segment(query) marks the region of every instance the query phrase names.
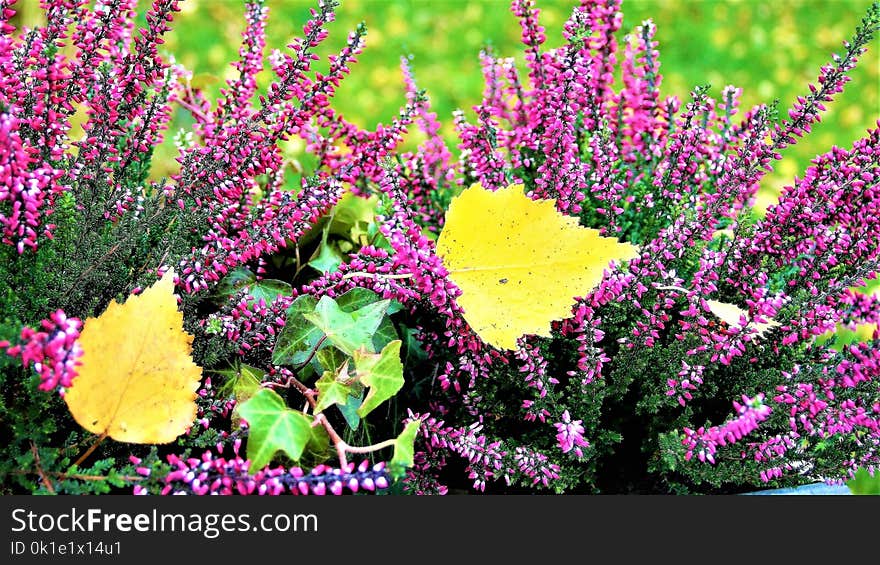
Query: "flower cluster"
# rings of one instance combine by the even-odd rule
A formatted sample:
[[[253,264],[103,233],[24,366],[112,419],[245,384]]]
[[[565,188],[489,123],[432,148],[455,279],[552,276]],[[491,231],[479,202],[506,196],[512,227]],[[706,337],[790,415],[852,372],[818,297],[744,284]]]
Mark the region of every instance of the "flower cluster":
[[[752,210],[759,183],[785,149],[811,131],[880,27],[880,3],[873,6],[840,56],[836,54],[783,118],[767,104],[739,113],[740,88],[728,85],[715,100],[709,87],[694,87],[689,100],[662,96],[657,29],[649,20],[622,38],[620,0],[581,0],[563,26],[561,47],[551,47],[534,0],[511,0],[524,48],[524,62],[486,50],[479,56],[485,85],[479,105],[452,115],[458,153],[446,145],[441,120],[415,82],[417,62],[402,58],[402,111],[389,123],[367,131],[332,109],[332,97],[365,46],[365,27],[354,29],[320,73],[314,67],[339,2],[321,0],[288,48],[265,54],[267,9],[262,0],[247,0],[238,62],[216,101],[192,85],[190,72],[162,56],[160,45],[171,29],[178,0],[153,0],[141,21],[134,18],[136,1],[45,0],[46,25],[16,31],[11,25],[13,1],[0,2],[0,318],[5,349],[18,365],[0,378],[20,378],[35,368],[44,391],[70,386],[79,355],[79,320],[99,314],[111,300],[140,291],[173,266],[186,328],[195,334],[193,357],[214,375],[201,384],[199,423],[184,440],[188,453],[232,436],[221,428],[238,418],[238,369],[247,364],[264,386],[288,388],[290,408],[297,403],[336,448],[338,466],[252,468],[235,441],[231,459],[209,450],[199,457],[169,454],[149,465],[133,454],[139,494],[335,494],[386,489],[393,479],[382,463],[348,464],[345,454],[384,449],[391,440],[367,448],[349,446],[333,428],[355,417],[321,401],[327,382],[306,385],[307,370],[323,364],[346,400],[361,393],[339,354],[310,329],[308,360],[300,366],[275,365],[278,336],[291,327],[291,305],[301,296],[336,298],[353,289],[368,289],[396,304],[386,324],[400,338],[406,383],[394,400],[408,416],[401,421],[364,423],[392,434],[418,420],[414,457],[402,483],[406,492],[551,490],[557,492],[696,492],[849,477],[858,468],[880,465],[880,329],[864,344],[844,345],[824,340],[830,330],[880,322],[877,296],[858,290],[880,270],[880,126],[847,148],[832,147],[794,181],[762,218]],[[491,190],[517,183],[533,199],[553,199],[558,212],[639,248],[629,263],[610,263],[599,286],[572,298],[571,317],[554,323],[549,337],[521,336],[513,352],[486,345],[465,321],[455,286],[434,246],[451,198],[476,181]],[[338,252],[333,268],[313,267],[345,198],[377,203]],[[192,130],[176,137],[177,163],[165,179],[151,178],[151,158],[178,107],[192,115]],[[291,183],[282,144],[299,137],[316,165]],[[11,413],[37,413],[29,398],[1,398]],[[32,456],[21,437],[6,463]],[[406,143],[411,130],[420,130],[419,143]],[[71,124],[82,115],[82,136]]]
[[[172,469],[155,485],[161,495],[191,494],[196,495],[279,495],[283,494],[302,495],[342,495],[346,490],[352,494],[361,491],[372,492],[389,488],[390,477],[384,463],[371,464],[366,460],[356,466],[353,462],[343,469],[319,465],[307,473],[298,467],[267,467],[251,473],[249,462],[238,455],[240,440],[236,440],[234,447],[235,455],[231,458],[222,458],[222,445],[218,445],[216,454],[212,451],[205,451],[201,457],[182,458],[173,454],[167,455],[167,462]],[[146,479],[152,478],[152,468],[141,465],[142,459],[132,456],[130,461],[136,466],[136,472]],[[134,494],[142,495],[151,494],[150,483],[135,485]]]
[[[19,357],[25,367],[32,366],[33,370],[40,376],[41,382],[38,388],[44,391],[61,390],[70,387],[77,374],[76,366],[80,364],[79,359],[82,355],[82,349],[78,342],[82,322],[76,318],[67,317],[63,311],[58,310],[41,322],[41,331],[26,326],[22,329],[19,344],[11,345],[5,341],[0,343],[0,348],[6,348],[6,354],[13,357]]]
[[[701,428],[695,431],[688,428],[684,428],[685,439],[683,440],[687,448],[685,459],[690,460],[696,452],[699,461],[715,462],[714,456],[719,446],[735,443],[758,428],[760,423],[768,418],[771,412],[771,408],[763,403],[763,393],[753,399],[749,399],[743,394],[742,403],[734,402],[734,407],[738,416],[722,425],[713,427],[709,429]]]
[[[361,195],[379,194],[382,204],[375,223],[386,244],[357,247],[340,267],[294,290],[294,295],[334,296],[359,285],[402,303],[426,352],[436,386],[424,402],[425,410],[450,422],[424,418],[421,449],[406,481],[411,492],[447,492],[447,455],[463,457],[470,486],[483,492],[499,481],[564,490],[584,482],[609,490],[641,488],[617,470],[621,465],[652,466],[656,481],[683,481],[688,489],[732,479],[746,485],[802,472],[805,466],[779,462],[821,427],[816,418],[842,419],[832,433],[858,439],[860,457],[835,459],[836,474],[876,460],[876,434],[867,420],[877,383],[858,348],[844,352],[868,376],[849,396],[799,410],[800,428],[789,429],[778,392],[799,362],[825,368],[813,339],[837,327],[877,321],[876,298],[851,290],[876,273],[880,252],[877,206],[878,129],[847,150],[834,148],[781,195],[779,203],[758,220],[750,212],[759,182],[782,150],[807,133],[842,86],[880,23],[880,10],[873,7],[853,38],[779,124],[773,107],[759,106],[738,117],[740,89],[729,85],[715,101],[705,86],[694,89],[688,102],[659,94],[662,81],[655,25],[648,20],[620,42],[620,2],[580,2],[564,26],[564,46],[550,49],[534,1],[513,0],[512,12],[520,19],[527,77],[513,60],[487,51],[480,55],[486,86],[471,123],[463,110],[453,116],[461,157],[454,165],[427,100],[417,91],[411,61],[402,61],[408,103],[390,127],[366,133],[326,108],[309,132],[311,149],[321,157],[319,169],[339,174]],[[579,217],[581,224],[640,246],[641,254],[627,265],[611,265],[599,286],[574,304],[571,318],[556,325],[552,339],[522,338],[512,353],[485,346],[464,321],[456,301],[458,294],[426,234],[442,230],[444,200],[473,181],[491,189],[522,182],[532,198],[554,198],[559,212]],[[427,141],[389,160],[401,135],[411,124],[421,129]],[[713,303],[739,311],[738,322],[720,320]],[[659,460],[679,462],[666,467],[640,460],[636,453],[663,453]],[[818,438],[797,454],[798,461],[809,460]],[[745,398],[728,418],[729,398]],[[827,452],[822,456],[824,478],[832,474]],[[728,462],[750,459],[744,470]]]
[[[428,474],[445,465],[437,450],[463,454],[465,449],[454,440],[474,421],[519,460],[502,457],[490,474],[465,470],[481,491],[486,477],[502,478],[525,472],[521,463],[542,463],[531,480],[544,485],[572,480],[563,457],[553,458],[549,439],[536,440],[552,414],[558,453],[578,455],[600,485],[627,489],[613,467],[634,452],[664,452],[675,459],[689,489],[703,482],[783,480],[788,472],[796,478],[809,466],[814,477],[840,476],[878,459],[872,407],[876,404],[876,371],[867,355],[876,345],[844,348],[840,375],[859,374],[845,399],[792,376],[799,362],[821,372],[831,363],[812,340],[841,324],[871,323],[877,320],[876,297],[852,291],[878,271],[878,129],[871,130],[849,150],[837,148],[817,158],[803,177],[786,189],[764,218],[755,219],[750,211],[759,182],[781,151],[806,134],[848,79],[849,73],[880,25],[880,9],[873,7],[842,54],[821,69],[818,80],[778,124],[772,107],[758,106],[736,121],[741,89],[727,86],[717,102],[703,86],[694,90],[688,103],[660,96],[660,65],[654,25],[646,21],[620,44],[615,36],[621,22],[618,2],[581,2],[564,26],[565,46],[549,50],[534,1],[514,0],[511,11],[520,19],[528,77],[521,77],[514,61],[485,51],[481,58],[486,86],[472,124],[461,111],[454,118],[463,156],[449,188],[476,181],[491,189],[522,182],[532,198],[554,198],[560,212],[580,217],[581,223],[640,245],[642,254],[625,266],[611,266],[600,286],[578,302],[550,340],[521,339],[517,350],[506,355],[467,340],[453,301],[443,333],[435,325],[421,327],[425,335],[450,345],[448,350],[426,347],[436,366],[448,430],[426,432],[421,468]],[[810,451],[831,436],[858,444],[858,462],[843,453],[830,465],[824,442],[821,470]],[[740,313],[738,323],[722,320],[713,308],[720,302]],[[718,400],[726,395],[742,398],[729,419]],[[419,182],[408,170],[397,168],[405,187]],[[606,448],[618,455],[598,463],[592,456]],[[411,485],[436,485],[413,472]],[[745,472],[733,466],[744,457],[752,461]],[[396,256],[413,252],[392,244]],[[430,265],[430,255],[420,251],[422,265]],[[393,223],[386,234],[391,242],[397,233]],[[615,69],[620,68],[621,84],[615,86]],[[791,412],[792,427],[781,418]],[[659,435],[642,437],[644,429]]]
[[[266,278],[270,258],[294,246],[343,195],[343,183],[366,170],[381,170],[377,159],[365,159],[360,168],[319,155],[323,166],[293,187],[286,176],[281,143],[298,135],[308,144],[319,143],[321,129],[336,122],[328,103],[364,46],[365,27],[352,30],[340,52],[327,57],[328,69],[314,69],[339,4],[336,0],[317,1],[299,37],[292,38],[286,49],[266,54],[265,27],[268,10],[262,0],[248,0],[236,72],[215,103],[192,84],[192,74],[163,53],[164,38],[171,32],[179,0],[153,0],[139,17],[136,1],[47,0],[41,3],[46,25],[16,30],[14,0],[1,0],[0,5],[0,272],[2,336],[21,335],[4,343],[4,351],[21,363],[4,363],[0,380],[19,379],[35,369],[45,390],[69,386],[82,351],[76,341],[81,319],[100,314],[112,300],[140,292],[173,266],[187,329],[196,334],[195,361],[211,369],[243,360],[266,363],[290,299],[263,300],[235,291],[215,296],[218,281],[242,268]],[[329,468],[308,474],[293,470],[279,483],[310,492],[385,488],[390,482],[382,468],[343,467],[335,473]],[[179,154],[167,177],[158,180],[151,176],[151,161],[175,113],[182,109],[193,116],[192,129],[175,138]],[[365,145],[391,151],[401,140],[422,99],[414,95],[411,108],[396,125],[373,132],[339,130]],[[206,380],[201,389],[200,423],[206,427],[228,421],[236,400]],[[4,405],[20,417],[38,412],[30,397],[4,398]],[[265,62],[274,75],[264,94],[258,91]],[[243,486],[247,480],[232,467],[247,469],[245,460],[229,461],[229,470]],[[13,446],[9,460],[0,462],[0,473],[20,455]],[[216,432],[189,435],[195,446]],[[285,368],[268,367],[269,377],[291,373]]]

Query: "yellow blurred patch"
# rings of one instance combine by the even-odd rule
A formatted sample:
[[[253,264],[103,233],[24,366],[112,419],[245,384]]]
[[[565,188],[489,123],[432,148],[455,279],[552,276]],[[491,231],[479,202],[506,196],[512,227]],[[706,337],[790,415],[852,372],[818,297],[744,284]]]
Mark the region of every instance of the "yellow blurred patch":
[[[776,91],[776,87],[771,81],[767,80],[761,80],[758,84],[757,91],[760,98],[766,100],[771,100],[777,96]]]
[[[282,154],[285,158],[294,158],[303,155],[305,151],[306,145],[305,141],[298,137],[293,137],[291,138],[280,142],[280,146]]]
[[[877,328],[877,324],[859,324],[854,331],[839,325],[835,331],[830,331],[816,337],[816,342],[820,344],[825,343],[837,334],[838,342],[836,349],[845,345],[856,343],[864,343],[871,340]]]
[[[864,115],[861,107],[854,105],[848,105],[843,108],[840,113],[840,124],[846,127],[852,127],[856,126],[862,122]]]
[[[760,190],[757,194],[755,200],[754,211],[757,215],[762,217],[765,216],[769,207],[778,203],[779,191],[780,193],[781,184]]]
[[[78,141],[84,138],[85,133],[83,127],[88,117],[86,104],[80,104],[76,106],[76,112],[71,116],[70,121],[71,126],[68,133],[70,141]],[[78,148],[74,146],[71,146],[71,152],[74,156],[78,154]]]
[[[714,45],[718,47],[726,47],[729,43],[731,39],[730,29],[720,27],[713,30],[711,34],[711,39]]]
[[[198,11],[199,5],[199,0],[188,0],[179,5],[181,15],[182,14],[189,15],[194,14]]]
[[[215,66],[219,66],[227,62],[228,58],[226,47],[223,44],[219,43],[210,47],[207,52],[207,58],[210,63]]]
[[[462,16],[465,21],[472,22],[481,21],[483,16],[483,10],[481,5],[477,2],[471,2],[467,4]],[[543,14],[542,12],[542,16],[548,16],[553,17],[549,14]]]
[[[787,83],[793,79],[793,74],[788,66],[778,66],[774,74],[774,78],[776,82],[781,83]]]

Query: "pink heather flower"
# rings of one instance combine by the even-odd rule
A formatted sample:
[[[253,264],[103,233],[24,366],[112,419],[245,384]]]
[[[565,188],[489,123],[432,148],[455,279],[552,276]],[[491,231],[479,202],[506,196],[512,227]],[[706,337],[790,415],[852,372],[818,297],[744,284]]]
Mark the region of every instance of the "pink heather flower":
[[[742,394],[742,404],[734,400],[733,405],[738,415],[737,417],[720,426],[714,426],[708,429],[702,427],[695,431],[689,428],[683,428],[684,436],[682,443],[688,448],[684,459],[691,460],[695,453],[700,461],[707,461],[714,464],[717,447],[735,443],[758,428],[759,423],[767,419],[772,410],[768,405],[764,404],[764,394],[760,393],[752,399]]]
[[[353,493],[364,491],[371,492],[387,489],[390,485],[390,477],[384,463],[371,464],[365,460],[357,465],[350,463],[343,470],[320,464],[307,473],[298,467],[268,467],[257,470],[250,469],[250,461],[238,456],[238,441],[236,441],[233,457],[227,459],[210,451],[204,452],[201,457],[190,457],[185,459],[173,454],[167,455],[167,461],[173,469],[154,487],[163,495],[318,495],[342,495],[346,491]],[[136,486],[136,494],[146,494],[148,490],[144,482]],[[148,469],[141,467],[137,471],[140,475],[148,478],[152,476]]]
[[[569,411],[565,410],[562,415],[562,421],[554,424],[558,432],[556,436],[559,446],[563,453],[567,453],[573,450],[579,459],[584,456],[581,447],[586,448],[590,446],[589,442],[584,439],[583,434],[585,431],[581,420],[572,420]]]
[[[682,369],[678,374],[681,380],[671,379],[666,379],[667,387],[666,396],[677,396],[676,401],[683,407],[689,401],[693,399],[691,392],[697,390],[697,386],[703,384],[703,372],[706,368],[702,365],[692,366],[682,360]]]
[[[42,331],[38,331],[26,326],[22,329],[19,344],[12,346],[5,342],[0,343],[0,348],[6,347],[8,355],[21,358],[24,367],[32,366],[41,378],[40,390],[48,391],[70,387],[76,375],[76,368],[80,363],[79,358],[83,354],[82,349],[77,341],[82,324],[79,319],[67,317],[61,309],[51,314],[49,319],[41,321]]]
[[[519,446],[515,449],[514,460],[519,473],[530,479],[533,485],[542,484],[546,487],[550,486],[551,482],[560,478],[559,473],[561,468],[557,465],[549,462],[549,458],[544,454],[532,449],[523,446]]]

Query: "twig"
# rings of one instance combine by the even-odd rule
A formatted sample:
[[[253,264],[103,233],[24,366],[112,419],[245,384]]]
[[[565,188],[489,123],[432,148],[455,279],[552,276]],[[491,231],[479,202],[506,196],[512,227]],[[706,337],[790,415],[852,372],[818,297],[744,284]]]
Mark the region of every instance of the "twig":
[[[180,106],[189,111],[203,122],[208,123],[209,119],[203,112],[193,105],[181,99],[177,99],[176,101]]]
[[[283,383],[265,382],[260,384],[262,387],[271,389],[280,388],[288,389],[292,386],[305,397],[309,399],[315,395],[315,391],[304,384],[294,376],[291,376]]]
[[[297,372],[301,369],[307,366],[312,360],[324,342],[327,338],[326,334],[321,337],[312,350],[308,358],[302,363],[294,368],[294,371]]]
[[[55,490],[45,471],[42,469],[37,447],[33,441],[30,442],[31,451],[33,455],[37,474],[38,474],[47,490],[51,494],[55,494]]]
[[[41,473],[61,480],[65,480],[69,479],[89,481],[108,481],[110,477],[99,475],[93,475],[73,473],[68,473],[53,471],[44,471]],[[146,479],[146,477],[135,475],[122,475],[115,478],[127,481],[141,481]],[[25,475],[39,473],[39,471],[25,470],[14,470],[9,473],[15,475]]]
[[[268,388],[287,388],[293,386],[301,393],[308,398],[314,396],[315,392],[300,381],[292,374],[284,383],[263,382],[261,386]],[[318,341],[307,359],[302,363],[294,368],[294,372],[297,372],[304,367],[309,364],[322,344],[328,338],[325,334]]]
[[[101,264],[112,256],[120,247],[120,243],[117,243],[109,249],[97,262],[91,265],[81,273],[63,294],[62,298],[66,298],[80,282],[80,281]]]
[[[348,447],[344,440],[339,436],[323,413],[315,414],[315,422],[319,423],[323,426],[335,448],[336,449],[341,469],[345,469],[347,466],[347,458],[345,454]],[[309,402],[314,402],[311,398]]]
[[[101,435],[98,438],[73,464],[73,466],[78,466],[90,456],[104,440],[107,436],[106,432]]]
[[[346,453],[366,454],[394,445],[396,440],[392,439],[368,446],[351,446],[344,441],[335,430],[332,425],[323,413],[315,413],[312,426],[322,425],[337,452],[341,469],[347,468],[347,460]],[[318,404],[314,397],[318,394],[315,390],[308,387],[292,375],[283,384],[267,382],[261,385],[268,388],[288,388],[292,386],[302,393],[313,412]],[[325,334],[318,342],[305,362],[299,365],[297,369],[304,367],[309,363],[327,336]]]

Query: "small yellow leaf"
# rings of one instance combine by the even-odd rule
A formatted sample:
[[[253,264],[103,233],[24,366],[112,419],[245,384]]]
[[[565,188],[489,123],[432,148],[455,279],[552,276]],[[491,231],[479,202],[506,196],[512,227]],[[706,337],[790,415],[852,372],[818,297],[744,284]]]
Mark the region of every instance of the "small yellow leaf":
[[[123,305],[113,301],[100,317],[87,319],[79,339],[83,354],[77,376],[64,398],[75,420],[88,431],[125,442],[158,444],[170,442],[186,431],[196,417],[196,393],[201,377],[201,369],[190,358],[193,337],[183,330],[183,315],[178,310],[174,293],[173,272],[169,271],[156,283],[139,295],[129,297]]]
[[[518,337],[528,334],[550,336],[550,321],[570,318],[575,296],[584,296],[599,284],[610,261],[630,260],[638,254],[636,247],[612,238],[600,236],[598,230],[581,227],[577,218],[558,214],[554,200],[533,200],[524,195],[522,185],[514,185],[492,192],[475,183],[452,201],[436,248],[452,280],[463,292],[457,300],[463,311],[464,318],[484,341],[500,349],[515,349]]]
[[[749,312],[734,305],[714,300],[706,300],[707,305],[712,313],[729,326],[740,328],[740,320],[742,316],[749,320]],[[769,318],[765,323],[752,321],[748,325],[748,327],[755,327],[757,335],[762,337],[765,331],[782,324]]]

